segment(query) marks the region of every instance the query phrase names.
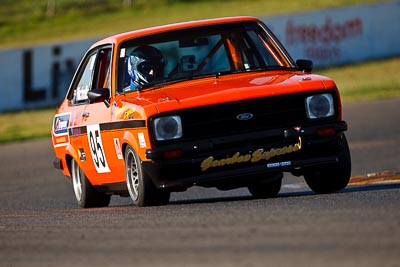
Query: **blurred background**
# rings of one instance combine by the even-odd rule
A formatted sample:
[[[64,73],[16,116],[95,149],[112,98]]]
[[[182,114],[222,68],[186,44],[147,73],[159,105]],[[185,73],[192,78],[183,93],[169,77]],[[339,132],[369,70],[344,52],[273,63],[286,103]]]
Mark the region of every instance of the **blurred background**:
[[[225,0],[221,1],[217,0],[37,0],[33,1],[25,0],[1,0],[0,19],[0,47],[12,47],[26,45],[40,44],[51,41],[69,40],[98,37],[135,29],[180,21],[225,16],[248,15],[263,17],[327,9],[369,4],[384,3],[391,2],[386,0],[330,0],[322,1],[318,0],[288,1],[284,2],[277,0]]]

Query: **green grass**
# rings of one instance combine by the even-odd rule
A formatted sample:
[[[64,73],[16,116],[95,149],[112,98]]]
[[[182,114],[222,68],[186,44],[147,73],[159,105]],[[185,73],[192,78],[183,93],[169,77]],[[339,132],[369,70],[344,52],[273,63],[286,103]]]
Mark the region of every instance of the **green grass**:
[[[46,13],[48,0],[39,0],[35,1],[25,0],[2,0],[2,5],[0,11],[0,47],[8,47],[23,46],[48,42],[57,42],[67,40],[73,40],[85,38],[95,38],[126,31],[169,23],[190,20],[224,16],[246,15],[266,17],[265,16],[296,12],[301,12],[326,8],[339,7],[347,5],[382,2],[386,0],[314,0],[292,1],[271,0],[225,0],[221,1],[213,0],[194,1],[190,0],[132,0],[132,5],[128,8],[122,6],[122,0],[56,0],[55,14],[51,16]]]
[[[7,113],[0,114],[0,143],[4,143],[12,141],[18,141],[38,138],[49,137],[51,132],[52,124],[52,119],[55,113],[55,109],[48,109],[44,110],[23,111],[19,112]]]
[[[335,80],[342,96],[343,102],[347,102],[379,99],[395,97],[400,97],[400,77],[399,73],[400,63],[400,57],[357,64],[335,67],[320,71],[316,70],[315,72],[329,77]]]

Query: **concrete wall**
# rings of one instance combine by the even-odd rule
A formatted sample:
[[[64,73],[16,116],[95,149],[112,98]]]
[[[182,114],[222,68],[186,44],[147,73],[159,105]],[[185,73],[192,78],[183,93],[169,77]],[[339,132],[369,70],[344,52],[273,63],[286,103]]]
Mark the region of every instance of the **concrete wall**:
[[[315,66],[321,67],[345,64],[400,55],[400,2],[391,2],[393,3],[356,6],[336,9],[321,10],[314,12],[287,15],[265,18],[264,21],[272,30],[285,46],[294,59],[303,58],[312,59]]]
[[[373,59],[396,56],[400,56],[400,2],[393,2],[385,4],[366,5],[316,11],[316,12],[301,13],[262,18],[284,45],[294,59],[305,58],[313,60],[315,66],[320,67],[350,63]],[[85,40],[83,41],[46,45],[35,47],[0,50],[0,112],[43,107],[55,105],[63,99],[76,68],[87,49],[96,40]]]
[[[94,40],[83,41],[59,44],[54,44],[34,47],[6,50],[0,50],[0,112],[14,110],[37,108],[58,104],[64,98],[70,82],[79,63],[83,55]]]

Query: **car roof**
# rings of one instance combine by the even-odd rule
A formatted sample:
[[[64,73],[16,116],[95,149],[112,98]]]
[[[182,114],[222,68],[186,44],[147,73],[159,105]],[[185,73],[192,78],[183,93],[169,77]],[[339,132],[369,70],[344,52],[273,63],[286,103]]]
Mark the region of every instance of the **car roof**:
[[[228,17],[209,19],[200,20],[184,22],[177,23],[158,26],[136,30],[134,31],[126,32],[110,36],[99,41],[92,45],[91,48],[107,44],[115,44],[125,40],[143,36],[165,32],[173,30],[187,29],[189,28],[203,26],[207,25],[220,24],[240,22],[260,22],[259,18],[248,16],[236,16],[234,17]]]

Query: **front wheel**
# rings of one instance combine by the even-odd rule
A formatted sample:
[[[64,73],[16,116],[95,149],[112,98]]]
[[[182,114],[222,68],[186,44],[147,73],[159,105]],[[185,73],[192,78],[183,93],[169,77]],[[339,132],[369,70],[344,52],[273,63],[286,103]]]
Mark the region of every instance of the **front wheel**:
[[[282,181],[283,177],[283,173],[278,173],[275,178],[274,176],[271,181],[263,181],[250,186],[248,188],[249,191],[253,197],[258,199],[273,198],[277,196],[281,188]]]
[[[78,203],[81,208],[104,207],[108,206],[110,202],[111,195],[108,195],[104,193],[98,192],[91,184],[82,170],[76,162],[76,161],[72,160],[71,165],[71,174],[73,186],[74,191],[76,199]]]
[[[168,204],[170,196],[170,192],[158,189],[154,185],[150,178],[146,176],[143,172],[141,161],[139,157],[132,147],[128,145],[125,152],[125,168],[127,185],[130,196],[136,206],[142,206],[163,205]]]
[[[351,159],[350,152],[346,138],[344,134],[342,134],[339,144],[338,152],[337,163],[319,168],[311,171],[307,171],[304,175],[305,180],[308,185],[314,192],[323,194],[324,193],[332,193],[344,189],[348,185],[351,175]]]

